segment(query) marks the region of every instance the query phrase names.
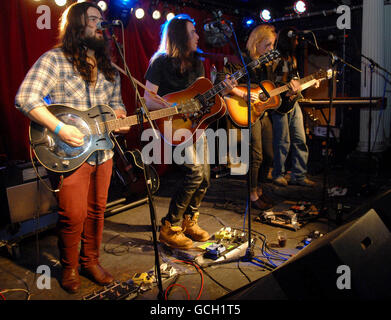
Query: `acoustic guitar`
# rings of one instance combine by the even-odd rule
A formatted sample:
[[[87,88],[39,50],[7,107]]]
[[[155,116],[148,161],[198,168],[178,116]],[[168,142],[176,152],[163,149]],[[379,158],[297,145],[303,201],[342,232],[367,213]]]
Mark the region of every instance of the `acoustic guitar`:
[[[157,127],[165,141],[171,145],[175,146],[189,142],[193,143],[196,142],[203,132],[211,123],[225,115],[226,111],[224,100],[217,95],[226,88],[223,81],[214,86],[210,80],[202,77],[196,80],[191,86],[184,90],[168,94],[162,97],[166,101],[174,105],[182,103],[187,103],[195,106],[193,107],[199,111],[189,115],[175,115],[171,117],[161,118],[155,122]],[[266,63],[275,59],[279,56],[278,50],[273,50],[268,53],[249,63],[246,67],[253,68]],[[245,67],[239,70],[229,77],[233,80],[237,80],[246,75]]]
[[[67,106],[57,104],[46,107],[53,114],[61,121],[66,124],[76,126],[84,135],[84,144],[80,147],[73,147],[61,140],[59,136],[46,128],[35,122],[30,122],[29,133],[30,143],[39,162],[47,169],[54,172],[61,173],[68,172],[76,169],[84,163],[92,153],[98,150],[110,150],[114,148],[114,144],[109,135],[113,131],[123,127],[133,126],[139,123],[138,115],[134,115],[121,119],[117,119],[113,109],[106,105],[99,105],[85,111],[81,111]],[[190,103],[185,102],[177,104],[174,108],[167,108],[149,112],[151,120],[172,116],[179,114],[191,113],[199,111]],[[148,122],[144,116],[143,122]]]
[[[258,95],[258,100],[251,102],[251,122],[252,124],[264,114],[267,109],[274,109],[281,113],[286,113],[292,110],[294,104],[293,100],[290,104],[285,104],[283,109],[281,106],[281,99],[280,94],[289,90],[288,84],[278,87],[277,88],[272,81],[266,80],[261,82],[261,84],[269,94],[269,98],[260,87],[252,88],[251,92]],[[247,101],[237,96],[227,96],[224,97],[227,107],[228,113],[234,123],[240,127],[248,127],[248,114]],[[332,75],[332,71],[319,70],[317,72],[299,80],[301,85],[300,92],[314,85],[319,80],[329,79]],[[244,93],[247,92],[247,87],[238,86],[240,87],[236,87]]]

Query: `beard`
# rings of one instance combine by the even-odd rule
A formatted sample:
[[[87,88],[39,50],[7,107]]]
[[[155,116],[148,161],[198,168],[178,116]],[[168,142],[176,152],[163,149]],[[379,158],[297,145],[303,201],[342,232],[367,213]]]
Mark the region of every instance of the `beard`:
[[[94,36],[88,36],[83,39],[83,44],[88,48],[95,51],[104,51],[104,50],[106,46],[106,42],[105,38],[103,38],[99,39]]]

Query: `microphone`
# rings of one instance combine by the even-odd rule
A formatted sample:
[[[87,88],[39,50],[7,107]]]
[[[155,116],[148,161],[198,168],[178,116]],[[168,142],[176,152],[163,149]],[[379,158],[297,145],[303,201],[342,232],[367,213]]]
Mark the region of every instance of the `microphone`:
[[[223,27],[224,21],[218,20],[216,20],[205,24],[204,26],[204,30],[207,32],[220,32],[221,28]]]
[[[98,30],[102,30],[115,26],[119,26],[121,25],[121,21],[119,20],[113,20],[111,21],[102,21],[98,22],[96,26]]]
[[[205,39],[207,43],[214,47],[221,47],[225,45],[229,40],[232,35],[232,31],[230,27],[226,21],[222,20],[215,20],[204,24],[204,31]]]
[[[296,31],[290,30],[289,30],[287,34],[288,37],[291,38],[295,37],[296,36],[308,34],[312,32],[311,30]]]

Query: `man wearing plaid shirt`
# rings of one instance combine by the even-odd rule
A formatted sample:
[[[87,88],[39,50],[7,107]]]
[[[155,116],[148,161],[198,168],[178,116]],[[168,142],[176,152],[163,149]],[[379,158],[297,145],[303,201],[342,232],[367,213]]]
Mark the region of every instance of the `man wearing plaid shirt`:
[[[107,104],[113,109],[117,117],[124,118],[126,111],[122,101],[119,75],[112,66],[108,53],[107,40],[97,28],[97,23],[102,20],[102,13],[99,7],[90,2],[75,3],[64,12],[60,34],[60,44],[55,48],[43,54],[29,71],[20,87],[15,99],[15,107],[31,119],[55,133],[65,142],[74,148],[84,145],[84,135],[74,126],[62,123],[47,109],[44,99],[50,98],[51,103],[65,105],[83,111],[100,104]],[[58,230],[60,258],[63,268],[61,284],[65,290],[72,293],[79,292],[80,282],[78,266],[81,265],[81,273],[101,285],[107,285],[113,281],[113,277],[99,265],[99,250],[103,232],[104,214],[112,170],[112,150],[95,151],[83,165],[74,171],[64,175],[60,190],[57,194],[59,210]],[[130,128],[122,128],[116,133],[126,133]],[[56,176],[55,184],[59,183],[60,176]],[[78,247],[81,240],[80,253]]]

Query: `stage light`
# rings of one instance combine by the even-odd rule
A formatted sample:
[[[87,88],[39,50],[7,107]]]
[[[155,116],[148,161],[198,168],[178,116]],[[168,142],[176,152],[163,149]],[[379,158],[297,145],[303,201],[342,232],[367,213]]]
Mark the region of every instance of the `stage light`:
[[[102,0],[103,1],[99,1],[97,4],[101,9],[102,11],[106,11],[107,9],[107,4],[106,2]]]
[[[135,11],[135,15],[137,19],[142,19],[144,17],[145,13],[143,9],[141,8],[137,8]]]
[[[67,0],[55,0],[55,2],[58,6],[62,6],[66,5]]]
[[[161,18],[161,14],[159,10],[157,10],[157,9],[153,11],[152,16],[153,19],[157,20]]]
[[[255,20],[252,18],[245,18],[244,21],[246,26],[249,27],[253,26],[255,24]]]
[[[176,16],[175,15],[173,12],[169,12],[166,16],[167,21],[169,21]]]
[[[267,21],[271,20],[271,14],[269,10],[267,9],[265,9],[261,11],[260,16],[261,20],[265,22],[269,22]]]
[[[301,14],[305,12],[306,10],[306,3],[303,1],[299,1],[295,2],[294,6],[294,10],[297,14]]]

